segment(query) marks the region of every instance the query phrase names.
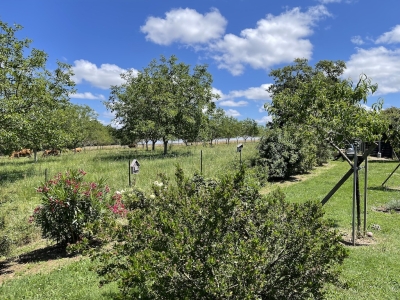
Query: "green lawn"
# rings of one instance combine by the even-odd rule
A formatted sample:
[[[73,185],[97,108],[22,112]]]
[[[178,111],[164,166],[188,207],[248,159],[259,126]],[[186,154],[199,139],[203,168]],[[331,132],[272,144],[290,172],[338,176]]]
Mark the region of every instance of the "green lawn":
[[[374,234],[371,245],[363,246],[348,246],[351,255],[345,261],[342,275],[340,279],[348,284],[348,289],[338,289],[330,287],[327,299],[400,299],[400,213],[384,213],[372,209],[395,199],[400,199],[400,191],[396,189],[400,187],[400,171],[394,174],[386,184],[386,189],[380,186],[398,164],[398,162],[388,161],[370,161],[368,165],[367,214],[367,230]],[[307,180],[297,182],[290,185],[281,185],[289,201],[300,202],[308,199],[320,201],[333,187],[350,168],[346,162],[330,162],[334,167],[319,171],[318,176],[311,177]],[[334,220],[339,230],[343,232],[344,237],[350,237],[352,228],[352,194],[353,182],[351,177],[347,181],[325,205],[326,217]],[[364,183],[364,168],[360,172],[360,182]],[[375,230],[371,228],[371,224],[378,224],[382,230]],[[363,183],[361,189],[363,193]]]
[[[0,262],[0,299],[110,299],[117,290],[116,284],[99,288],[97,275],[90,270],[91,261],[77,257],[67,258],[62,254],[53,256],[36,249],[52,250],[51,245],[41,240],[38,230],[27,222],[29,215],[40,200],[34,189],[44,180],[45,169],[51,176],[71,168],[83,168],[87,173],[88,180],[105,177],[113,190],[120,190],[128,187],[128,160],[135,158],[140,162],[140,173],[132,176],[136,181],[136,185],[147,191],[159,172],[163,172],[172,177],[177,163],[181,164],[187,175],[200,170],[200,156],[201,150],[203,155],[203,173],[208,177],[218,176],[236,167],[239,161],[239,155],[236,151],[236,142],[229,145],[222,144],[212,147],[190,146],[172,146],[170,154],[164,157],[159,148],[154,152],[137,149],[116,149],[87,151],[79,154],[66,153],[61,156],[41,159],[37,164],[28,159],[11,160],[0,157],[0,216],[4,216],[6,226],[0,233],[6,233],[14,240],[15,247],[8,260],[4,256]],[[347,283],[347,287],[342,289],[328,287],[328,299],[400,299],[400,214],[379,212],[371,209],[400,198],[399,192],[396,188],[400,186],[400,171],[394,174],[387,184],[388,189],[381,188],[382,183],[398,164],[394,162],[369,162],[367,225],[378,224],[382,230],[367,229],[375,234],[369,246],[349,246],[350,256],[342,267],[343,271],[340,280]],[[310,199],[320,201],[350,168],[346,162],[330,162],[328,166],[316,169],[308,175],[289,182],[269,184],[264,188],[264,193],[280,186],[286,194],[288,201],[299,202]],[[325,205],[326,217],[333,220],[346,239],[351,233],[352,209],[352,179],[349,179]],[[241,156],[244,162],[256,152],[254,143],[246,143]],[[364,181],[363,169],[360,182]],[[33,256],[37,259],[24,259]]]

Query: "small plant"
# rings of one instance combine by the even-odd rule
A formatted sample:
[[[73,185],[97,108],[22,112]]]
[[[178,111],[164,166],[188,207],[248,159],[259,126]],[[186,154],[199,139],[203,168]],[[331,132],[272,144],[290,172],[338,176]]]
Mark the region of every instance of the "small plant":
[[[389,211],[394,210],[400,210],[400,200],[393,200],[389,201],[389,202],[385,204],[385,208]]]
[[[36,190],[42,194],[42,203],[34,209],[33,214],[30,218],[30,222],[33,222],[41,228],[42,236],[62,244],[75,243],[82,238],[85,226],[99,218],[110,209],[119,214],[122,214],[124,209],[116,199],[115,204],[108,203],[108,195],[110,191],[109,187],[101,180],[98,182],[86,182],[83,180],[86,173],[82,170],[71,170],[63,174],[60,173],[52,179],[46,182]]]

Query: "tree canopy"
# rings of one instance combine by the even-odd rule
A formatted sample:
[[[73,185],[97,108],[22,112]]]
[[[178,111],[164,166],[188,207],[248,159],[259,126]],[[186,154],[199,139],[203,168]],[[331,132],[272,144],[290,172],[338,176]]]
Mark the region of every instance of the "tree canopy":
[[[377,91],[377,84],[373,84],[367,76],[362,73],[357,83],[341,78],[346,67],[344,61],[319,61],[314,68],[308,65],[308,61],[304,59],[296,59],[294,64],[275,70],[271,71],[270,75],[274,78],[275,82],[268,90],[272,97],[272,103],[264,105],[272,118],[274,124],[279,126],[290,125],[323,139],[329,138],[335,143],[341,144],[354,139],[359,139],[369,142],[379,140],[387,125],[379,115],[383,105],[381,100],[367,108],[367,97]]]
[[[111,87],[111,94],[109,100],[105,103],[108,109],[116,114],[116,121],[122,125],[122,130],[131,134],[132,138],[151,140],[156,137],[164,142],[164,154],[166,154],[168,141],[171,137],[186,139],[197,135],[204,118],[204,112],[214,109],[215,105],[212,100],[219,96],[212,93],[212,75],[208,73],[206,65],[196,65],[191,72],[190,66],[178,61],[177,57],[173,56],[166,58],[162,55],[159,61],[153,59],[149,65],[137,74],[131,71],[121,74],[125,82],[120,85]]]
[[[0,20],[0,146],[3,153],[26,146],[38,147],[38,138],[42,139],[57,138],[57,120],[51,119],[55,112],[67,105],[70,94],[74,92],[74,83],[71,79],[72,74],[71,66],[61,62],[57,62],[57,69],[50,71],[46,67],[48,57],[45,52],[34,48],[30,50],[31,39],[17,39],[16,34],[23,27],[19,25],[10,26]]]

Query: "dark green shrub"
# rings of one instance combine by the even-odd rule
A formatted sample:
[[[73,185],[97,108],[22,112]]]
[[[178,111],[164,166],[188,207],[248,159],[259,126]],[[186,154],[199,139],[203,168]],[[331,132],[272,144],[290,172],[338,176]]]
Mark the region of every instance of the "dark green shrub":
[[[119,198],[117,196],[112,203],[108,200],[109,187],[101,180],[98,182],[86,182],[82,179],[86,173],[81,170],[71,170],[63,174],[60,173],[36,190],[42,194],[42,204],[36,207],[30,220],[40,227],[44,238],[50,239],[62,244],[74,243],[81,239],[86,226],[90,223],[101,217],[101,215],[111,210],[116,214],[124,214],[124,208]]]
[[[285,202],[283,193],[278,190],[267,197],[262,197],[254,186],[246,182],[243,169],[233,176],[228,175],[218,181],[205,179],[198,175],[191,179],[184,178],[182,170],[178,169],[176,173],[176,187],[162,180],[153,185],[151,205],[129,212],[127,216],[129,224],[111,227],[110,234],[114,235],[114,243],[98,252],[92,257],[98,261],[98,272],[104,279],[102,284],[118,280],[122,299],[289,299],[322,298],[324,283],[337,283],[336,265],[342,263],[347,254],[344,247],[339,243],[341,236],[332,230],[329,222],[323,218],[323,212],[319,203],[291,204]]]
[[[304,135],[302,135],[292,129],[286,128],[273,128],[268,131],[266,135],[261,138],[258,145],[259,156],[260,158],[259,163],[267,167],[269,179],[275,179],[288,178],[291,176],[304,173],[310,170],[315,166],[316,160],[316,146]]]

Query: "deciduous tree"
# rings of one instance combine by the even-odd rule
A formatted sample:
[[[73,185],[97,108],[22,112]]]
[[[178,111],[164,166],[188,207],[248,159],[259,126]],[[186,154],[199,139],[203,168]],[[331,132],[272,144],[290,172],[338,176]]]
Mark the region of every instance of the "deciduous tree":
[[[125,82],[118,86],[111,86],[111,96],[105,105],[116,114],[116,119],[122,126],[123,130],[135,133],[142,122],[151,121],[156,125],[160,137],[164,145],[164,154],[167,154],[167,146],[169,137],[174,136],[180,138],[193,135],[193,129],[199,132],[204,110],[211,110],[216,105],[211,101],[219,96],[212,93],[212,75],[208,73],[206,65],[196,65],[191,72],[190,66],[183,63],[177,63],[178,59],[174,55],[167,59],[162,55],[159,61],[155,60],[151,61],[149,65],[137,74],[131,71],[121,75]]]

